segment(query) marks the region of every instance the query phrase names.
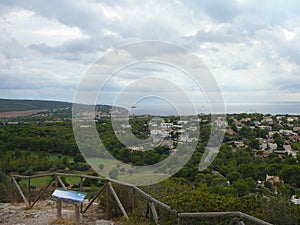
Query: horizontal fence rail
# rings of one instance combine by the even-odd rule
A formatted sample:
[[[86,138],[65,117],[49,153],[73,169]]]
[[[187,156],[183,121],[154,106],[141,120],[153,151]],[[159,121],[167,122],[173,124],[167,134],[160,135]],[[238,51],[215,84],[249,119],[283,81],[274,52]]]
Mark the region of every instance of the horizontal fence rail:
[[[183,219],[190,218],[196,218],[200,219],[211,218],[230,218],[231,220],[230,225],[244,225],[244,221],[250,222],[256,225],[272,225],[272,224],[257,218],[241,212],[197,212],[195,213],[179,212],[162,202],[152,197],[148,194],[136,186],[135,185],[107,178],[87,175],[79,174],[57,173],[50,173],[46,174],[41,174],[29,176],[20,175],[16,174],[10,174],[11,178],[12,185],[16,187],[22,199],[27,206],[31,208],[36,204],[55,180],[57,189],[59,183],[63,189],[67,190],[67,188],[60,177],[76,177],[80,178],[80,182],[79,186],[81,191],[83,191],[83,180],[84,178],[97,180],[101,180],[105,182],[104,186],[99,189],[96,194],[89,202],[84,210],[81,204],[81,214],[85,213],[99,196],[102,193],[106,191],[106,214],[108,218],[110,214],[109,193],[111,193],[118,207],[126,219],[129,220],[129,217],[117,194],[112,185],[114,183],[122,186],[131,188],[133,191],[133,197],[132,201],[133,209],[135,206],[135,194],[138,193],[147,201],[146,208],[146,218],[151,213],[155,224],[159,224],[159,216],[155,208],[155,204],[156,205],[166,210],[177,218],[179,225],[182,224]],[[44,187],[40,192],[36,198],[32,202],[31,189],[31,179],[38,178],[42,177],[50,177],[52,178]],[[18,178],[28,179],[27,186],[27,199],[16,179]],[[14,203],[13,194],[12,196],[12,203]]]

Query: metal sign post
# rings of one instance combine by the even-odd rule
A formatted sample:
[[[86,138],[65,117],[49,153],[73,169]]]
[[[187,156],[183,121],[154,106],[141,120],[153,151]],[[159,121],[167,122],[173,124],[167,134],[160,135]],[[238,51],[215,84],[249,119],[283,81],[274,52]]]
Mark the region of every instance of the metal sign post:
[[[83,202],[87,194],[82,192],[78,192],[66,190],[61,190],[57,189],[53,192],[52,197],[52,199],[56,201],[57,211],[57,218],[58,220],[62,218],[62,202],[75,205],[75,222],[76,224],[80,224],[80,207],[79,207]]]

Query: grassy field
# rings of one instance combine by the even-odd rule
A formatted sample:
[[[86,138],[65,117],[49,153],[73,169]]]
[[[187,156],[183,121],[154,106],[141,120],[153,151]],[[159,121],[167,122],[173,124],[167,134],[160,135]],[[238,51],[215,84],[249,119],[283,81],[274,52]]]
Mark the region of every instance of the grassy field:
[[[119,170],[118,177],[117,179],[121,181],[135,184],[139,183],[143,183],[143,181],[149,183],[155,182],[159,180],[168,178],[170,175],[164,174],[153,173],[153,171],[148,171],[141,169],[135,169],[133,174],[129,174],[127,170],[133,169],[130,164],[122,164]],[[109,177],[109,173],[113,167],[117,167],[117,163],[114,159],[100,158],[88,158],[87,160],[90,165],[97,171],[99,175],[101,175],[105,177]],[[51,179],[50,177],[42,177],[38,178],[31,179],[31,185],[36,186],[43,186],[47,184]],[[65,177],[67,183],[71,185],[75,185],[79,184],[80,178],[76,177]],[[84,174],[88,174],[92,172],[90,171],[85,172],[79,171],[70,171],[67,173]],[[57,154],[50,154],[49,159],[53,161],[58,159]],[[20,184],[25,186],[27,183],[27,179],[21,179]],[[34,152],[30,152],[32,156],[38,158],[39,153]],[[69,162],[73,162],[73,157],[66,155],[66,156]],[[98,167],[99,163],[104,165],[104,169],[100,171]],[[48,171],[35,172],[40,174],[51,173]],[[125,168],[125,172],[121,172],[120,170],[122,167]]]
[[[49,158],[48,159],[53,161],[58,159],[58,154],[49,154]],[[70,163],[74,162],[73,156],[67,155],[62,155],[62,158],[66,157]],[[41,153],[38,152],[30,152],[31,156],[38,158],[39,158],[39,154]]]
[[[90,165],[98,170],[98,166],[99,164],[103,164],[104,165],[104,169],[102,170],[103,174],[105,174],[109,172],[113,167],[117,167],[116,166],[115,160],[111,159],[103,158],[88,158],[87,160]],[[126,171],[131,168],[131,166],[127,164],[123,167],[127,170]]]
[[[45,186],[51,179],[51,177],[47,176],[46,177],[42,177],[36,178],[31,179],[31,185],[36,186]],[[80,178],[78,177],[65,177],[66,181],[69,185],[74,185],[74,184],[78,185],[80,181]],[[21,179],[20,184],[23,185],[27,185],[27,179]],[[76,173],[77,173],[84,174],[88,174],[80,171],[76,171]],[[40,173],[51,173],[48,171],[44,171]],[[72,171],[71,173],[75,173],[75,172]]]
[[[135,184],[140,183],[146,182],[147,183],[151,183],[155,182],[159,180],[166,179],[170,176],[166,174],[156,173],[152,171],[142,170],[144,169],[135,170],[133,174],[131,176],[127,171],[132,168],[132,166],[128,164],[122,164],[121,168],[124,167],[126,171],[127,172],[119,172],[118,179],[119,180],[121,181]],[[87,160],[90,165],[101,175],[105,177],[109,177],[109,171],[114,167],[116,167],[116,161],[112,159],[100,158],[88,158]],[[102,163],[104,165],[104,169],[100,171],[97,166]]]

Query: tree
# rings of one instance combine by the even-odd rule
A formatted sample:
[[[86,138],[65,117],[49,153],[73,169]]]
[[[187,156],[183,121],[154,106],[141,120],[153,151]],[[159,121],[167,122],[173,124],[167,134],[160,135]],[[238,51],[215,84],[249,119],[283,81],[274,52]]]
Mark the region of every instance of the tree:
[[[21,158],[22,154],[20,150],[16,150],[14,154],[16,155],[14,156],[18,159]]]
[[[274,141],[277,145],[278,148],[281,149],[282,149],[284,144],[285,140],[283,137],[279,136],[275,138]]]
[[[231,185],[234,181],[235,181],[239,179],[240,177],[241,179],[241,174],[239,172],[233,171],[235,172],[230,172],[227,176],[227,178]]]
[[[238,170],[242,175],[242,176],[244,179],[250,177],[254,178],[252,179],[257,179],[258,169],[257,171],[257,166],[255,164],[251,163],[247,164],[240,164],[238,168]]]
[[[69,165],[69,162],[67,157],[63,157],[62,161],[64,165],[65,164],[66,166]]]
[[[211,181],[210,185],[214,187],[218,186],[227,187],[228,185],[227,180],[225,178],[218,176],[214,176],[212,180]]]
[[[239,134],[239,135],[243,137],[244,138],[248,139],[255,138],[255,134],[253,130],[252,132],[252,129],[248,127],[244,126],[240,129]]]
[[[279,197],[271,198],[265,203],[267,203],[264,208],[264,212],[270,223],[275,224],[279,224],[290,225],[299,224],[299,218],[296,212],[296,216],[294,212],[298,211],[296,206],[288,199],[290,198],[284,198],[281,196],[277,196]]]
[[[293,195],[296,193],[295,188],[293,188],[290,184],[286,184],[280,183],[278,187],[278,192],[283,196],[289,199]]]
[[[132,169],[128,169],[128,171],[127,171],[130,175],[131,177],[134,172],[134,170]]]
[[[234,182],[232,186],[237,190],[238,196],[241,196],[239,197],[246,195],[251,192],[250,191],[251,187],[249,186],[248,182],[247,182],[243,179],[238,179],[238,180]]]
[[[112,180],[113,179],[117,180],[118,174],[118,169],[114,167],[109,171],[109,176]]]
[[[99,180],[95,179],[87,178],[85,178],[83,182],[84,187],[85,186],[88,186],[89,187],[93,185],[94,186],[98,186]],[[91,176],[97,176],[99,175],[95,172],[88,174]]]
[[[105,166],[103,165],[105,164],[101,163],[98,165],[98,167],[100,170],[101,172],[103,170]]]
[[[259,149],[260,145],[259,144],[259,140],[257,139],[250,139],[249,142],[249,146],[253,149]]]
[[[85,162],[85,160],[83,156],[81,155],[83,154],[78,154],[74,156],[74,162],[77,163]]]
[[[160,157],[161,156],[153,151],[147,151],[145,154],[145,156],[143,160],[145,164],[151,165],[156,163],[159,162]]]
[[[264,186],[265,184],[265,187],[272,191],[273,187],[272,183],[269,181],[265,181]]]
[[[292,185],[293,186],[299,187],[300,185],[300,175],[299,170],[300,172],[300,166],[298,165],[286,165],[281,169],[279,173],[281,178],[282,178],[285,183],[288,183]]]

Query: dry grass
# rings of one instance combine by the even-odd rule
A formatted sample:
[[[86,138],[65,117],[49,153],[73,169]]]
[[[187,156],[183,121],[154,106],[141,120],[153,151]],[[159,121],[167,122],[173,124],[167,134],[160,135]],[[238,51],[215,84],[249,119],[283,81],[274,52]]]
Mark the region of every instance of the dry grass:
[[[43,112],[49,111],[49,109],[43,109],[39,110],[32,110],[16,111],[4,112],[0,112],[0,118],[11,117],[17,117],[28,116],[33,115],[38,113]]]
[[[31,207],[27,205],[22,209],[26,210],[30,210],[31,208]]]

